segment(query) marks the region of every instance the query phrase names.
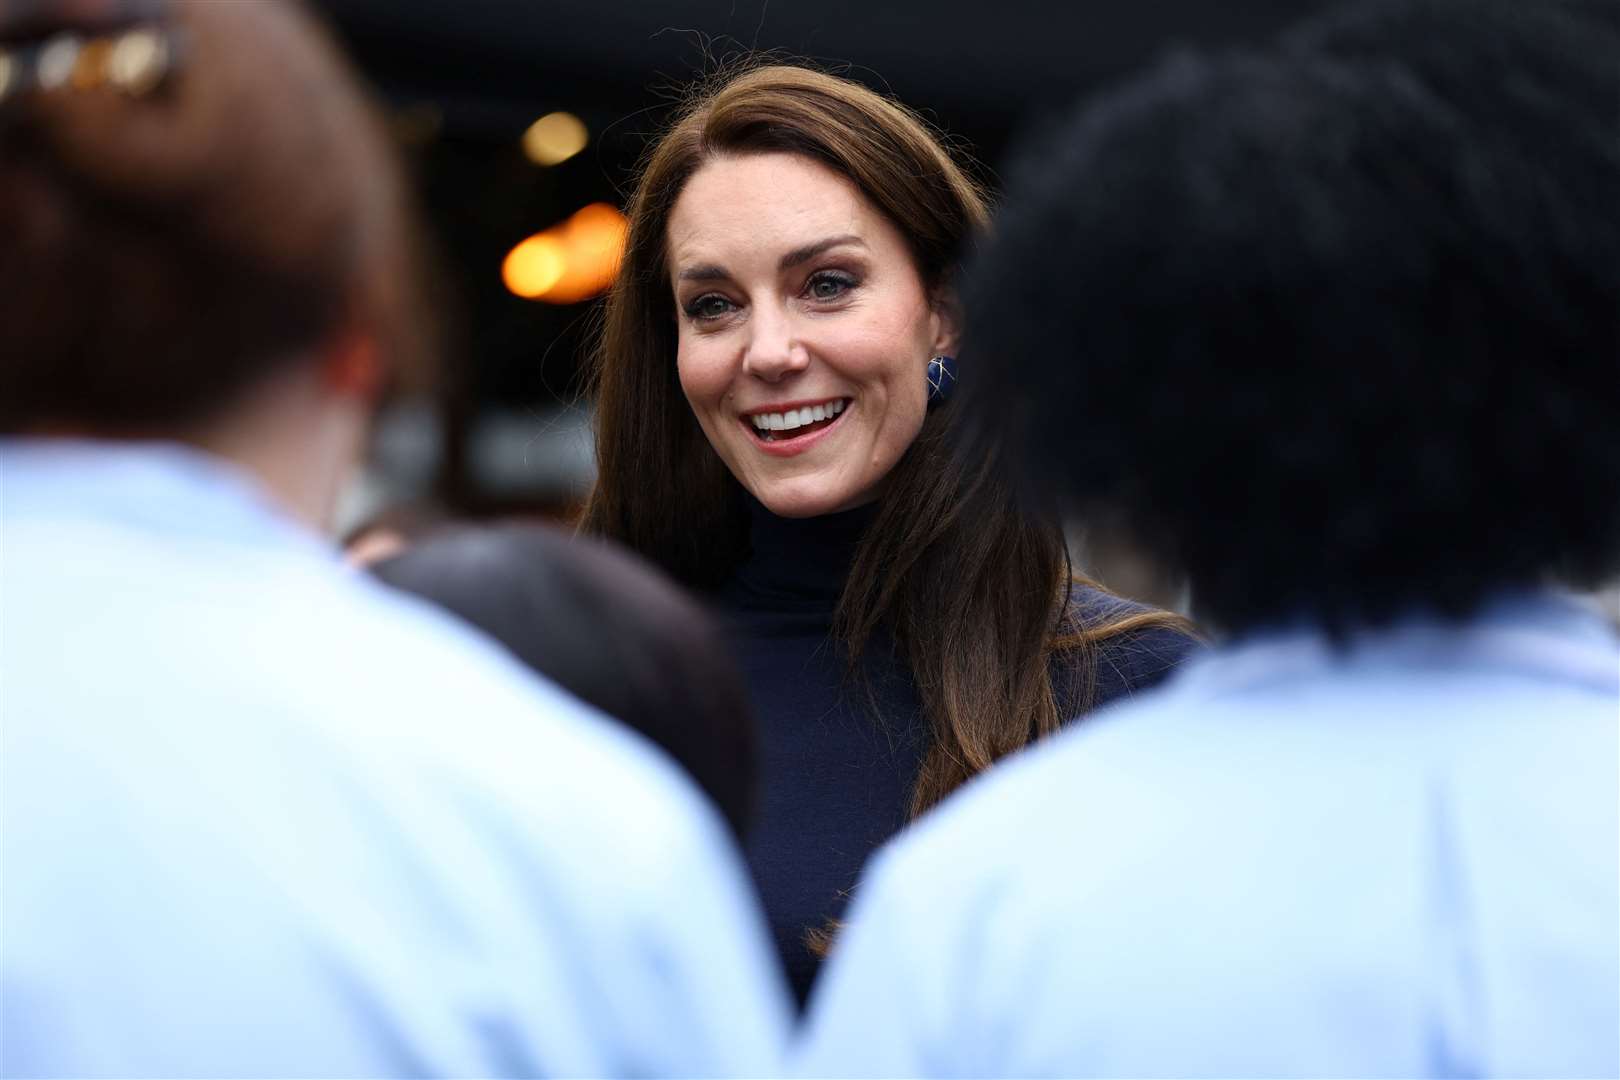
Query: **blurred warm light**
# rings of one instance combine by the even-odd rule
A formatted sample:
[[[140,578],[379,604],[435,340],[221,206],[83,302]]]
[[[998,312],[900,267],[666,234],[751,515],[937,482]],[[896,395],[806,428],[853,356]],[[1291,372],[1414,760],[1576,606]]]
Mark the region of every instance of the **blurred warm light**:
[[[626,218],[615,208],[603,202],[586,206],[564,221],[522,241],[507,255],[501,271],[508,289],[520,297],[560,304],[582,301],[605,291],[616,276],[622,255],[627,228]]]
[[[503,279],[510,290],[518,296],[532,299],[541,297],[563,277],[567,261],[564,245],[559,238],[548,233],[542,233],[530,237],[519,243],[507,256],[502,267]]]
[[[569,159],[584,149],[588,142],[588,128],[575,116],[566,112],[553,112],[538,119],[525,132],[522,143],[525,154],[538,165],[553,166]]]

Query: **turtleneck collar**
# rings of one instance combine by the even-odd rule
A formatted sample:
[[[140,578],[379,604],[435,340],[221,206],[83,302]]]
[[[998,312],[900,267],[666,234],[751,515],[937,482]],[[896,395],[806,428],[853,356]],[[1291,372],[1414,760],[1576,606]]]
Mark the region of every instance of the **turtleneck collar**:
[[[726,591],[753,598],[833,608],[841,592],[860,539],[879,511],[875,502],[848,511],[796,520],[777,516],[749,495],[750,552],[728,583]]]

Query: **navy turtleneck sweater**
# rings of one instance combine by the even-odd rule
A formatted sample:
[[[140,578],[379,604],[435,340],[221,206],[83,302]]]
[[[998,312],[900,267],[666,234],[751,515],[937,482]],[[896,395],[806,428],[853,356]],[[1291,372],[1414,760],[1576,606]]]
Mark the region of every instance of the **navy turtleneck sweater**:
[[[887,641],[874,641],[861,667],[875,693],[881,722],[873,716],[865,686],[846,681],[844,659],[830,637],[833,613],[859,538],[876,513],[875,505],[810,519],[782,520],[751,500],[751,552],[714,597],[731,633],[759,725],[759,808],[746,845],[746,855],[788,977],[802,1004],[820,965],[805,936],[840,918],[866,858],[906,822],[912,787],[925,743],[920,707],[912,681]],[[1156,629],[1127,635],[1098,647],[1096,704],[1158,682],[1194,645],[1192,639],[1172,630]],[[1138,607],[1096,590],[1076,590],[1075,600],[1090,617]]]

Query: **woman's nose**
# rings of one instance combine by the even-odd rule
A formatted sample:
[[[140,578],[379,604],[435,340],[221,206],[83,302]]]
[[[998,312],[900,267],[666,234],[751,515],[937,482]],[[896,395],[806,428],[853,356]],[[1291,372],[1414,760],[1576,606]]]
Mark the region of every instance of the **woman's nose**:
[[[806,368],[809,363],[809,351],[796,338],[791,320],[782,313],[762,313],[755,316],[750,325],[751,334],[747,344],[743,365],[746,372],[767,382],[776,382],[789,375]]]

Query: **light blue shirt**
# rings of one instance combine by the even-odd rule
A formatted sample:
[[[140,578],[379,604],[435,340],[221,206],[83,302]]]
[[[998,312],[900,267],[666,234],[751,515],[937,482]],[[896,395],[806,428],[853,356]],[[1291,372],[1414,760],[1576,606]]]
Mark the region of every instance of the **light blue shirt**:
[[[169,445],[0,443],[0,704],[3,906],[0,910],[0,1071],[9,1076],[756,1075],[777,1067],[789,1007],[739,864],[713,811],[651,744],[590,712],[454,623],[345,569],[332,551],[284,518],[246,478],[213,459]]]
[[[816,998],[800,1068],[814,1076],[1614,1076],[1620,1073],[1620,741],[1620,646],[1598,618],[1553,598],[1503,604],[1461,629],[1419,622],[1361,639],[1344,655],[1308,633],[1253,641],[1197,659],[1163,690],[1121,706],[984,776],[884,852],[864,882]]]

